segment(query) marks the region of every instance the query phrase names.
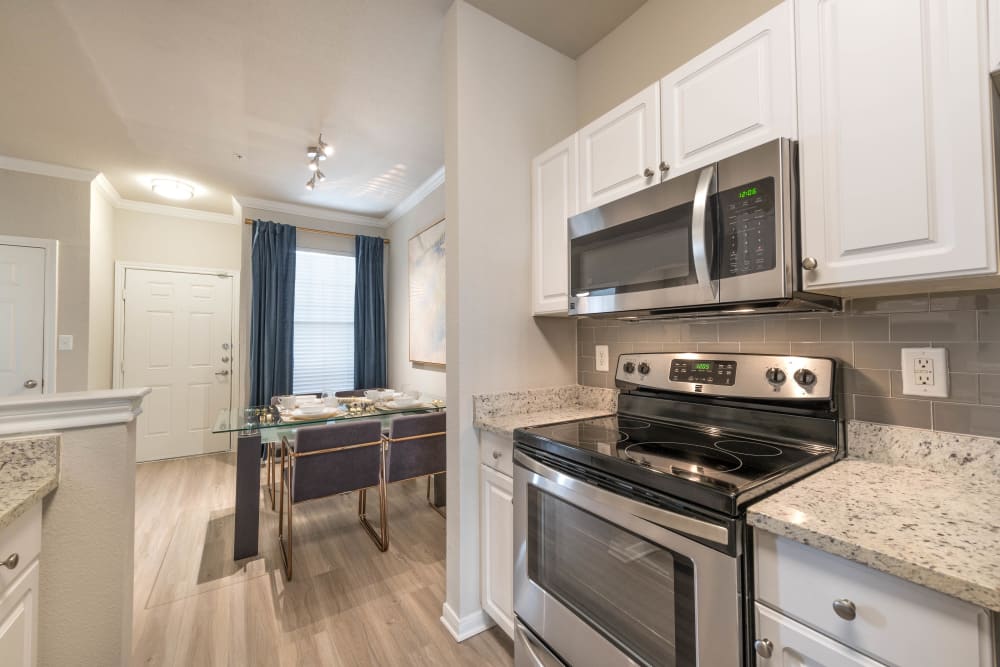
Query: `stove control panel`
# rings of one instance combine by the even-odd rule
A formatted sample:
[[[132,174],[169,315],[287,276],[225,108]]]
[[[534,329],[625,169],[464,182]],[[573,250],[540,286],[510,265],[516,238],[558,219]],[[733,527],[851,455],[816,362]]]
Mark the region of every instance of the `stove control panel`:
[[[672,359],[670,363],[669,380],[676,382],[688,382],[708,384],[718,384],[730,386],[735,384],[736,377],[737,361],[733,360],[726,360],[706,359],[702,360]]]
[[[616,380],[622,384],[651,389],[698,394],[776,400],[821,400],[831,399],[837,362],[828,358],[732,353],[693,353],[633,353],[620,355],[616,371]]]

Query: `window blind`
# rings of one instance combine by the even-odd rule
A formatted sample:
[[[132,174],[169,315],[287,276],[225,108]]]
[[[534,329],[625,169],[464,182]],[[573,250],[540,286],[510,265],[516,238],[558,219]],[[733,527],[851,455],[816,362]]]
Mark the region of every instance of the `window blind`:
[[[301,393],[348,390],[354,388],[354,327],[355,257],[305,250],[297,250],[296,257],[295,299],[293,356],[293,392]]]

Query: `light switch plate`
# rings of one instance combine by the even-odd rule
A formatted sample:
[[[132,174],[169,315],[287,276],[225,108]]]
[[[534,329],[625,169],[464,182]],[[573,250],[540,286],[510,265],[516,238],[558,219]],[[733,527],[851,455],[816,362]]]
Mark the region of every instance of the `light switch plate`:
[[[949,396],[947,353],[946,348],[901,348],[901,364],[904,395],[945,398]]]
[[[72,351],[74,346],[74,340],[73,335],[58,335],[58,350],[63,351]]]
[[[609,351],[607,345],[595,345],[596,371],[609,371]]]

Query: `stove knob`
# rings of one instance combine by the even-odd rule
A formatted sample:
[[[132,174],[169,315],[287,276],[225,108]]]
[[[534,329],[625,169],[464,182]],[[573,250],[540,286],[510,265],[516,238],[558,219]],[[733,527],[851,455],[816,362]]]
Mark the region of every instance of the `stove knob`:
[[[779,368],[771,367],[766,370],[766,377],[769,382],[773,384],[782,384],[786,379],[786,375],[784,371]]]
[[[796,371],[793,377],[798,384],[804,386],[810,386],[816,383],[816,377],[815,373],[808,369],[803,368]]]
[[[634,363],[628,360],[623,366],[624,372],[629,374],[634,373],[636,367]]]
[[[641,375],[647,375],[650,371],[650,366],[645,362],[640,362],[638,366],[638,370]]]

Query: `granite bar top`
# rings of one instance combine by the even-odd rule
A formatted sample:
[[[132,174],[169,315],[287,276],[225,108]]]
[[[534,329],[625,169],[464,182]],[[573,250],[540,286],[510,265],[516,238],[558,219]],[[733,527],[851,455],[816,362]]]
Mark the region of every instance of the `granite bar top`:
[[[10,524],[33,504],[39,501],[57,487],[59,476],[59,448],[60,444],[58,435],[42,435],[12,439],[0,440],[0,529]]]
[[[849,423],[847,444],[852,457],[838,462],[750,507],[746,516],[750,525],[933,589],[990,610],[1000,611],[1000,474],[988,464],[995,460],[982,438],[860,423]],[[979,459],[981,465],[966,471],[969,458]]]
[[[473,396],[474,426],[479,429],[511,437],[515,429],[525,427],[610,415],[617,411],[617,390],[590,387],[579,385],[566,386]]]

